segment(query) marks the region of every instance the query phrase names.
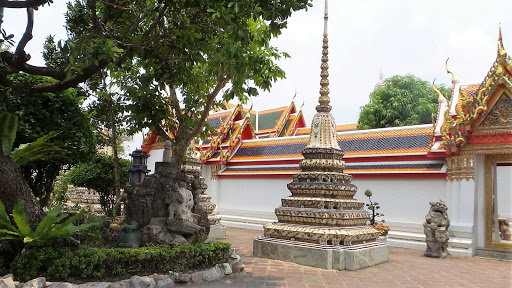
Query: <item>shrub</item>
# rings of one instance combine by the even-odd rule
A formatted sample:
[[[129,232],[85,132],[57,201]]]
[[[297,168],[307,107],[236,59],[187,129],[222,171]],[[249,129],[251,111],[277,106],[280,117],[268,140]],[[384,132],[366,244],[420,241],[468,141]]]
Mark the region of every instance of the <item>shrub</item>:
[[[229,257],[230,244],[217,242],[212,244],[183,245],[175,247],[164,245],[152,245],[134,249],[112,248],[104,248],[96,249],[84,248],[73,250],[69,248],[55,249],[37,249],[25,250],[15,258],[11,265],[11,272],[23,281],[43,276],[52,281],[66,280],[113,279],[127,278],[132,275],[149,275],[155,273],[168,273],[168,271],[183,271],[211,267],[228,261]]]
[[[3,202],[0,199],[0,240],[9,240],[20,241],[29,246],[47,246],[52,244],[58,238],[62,237],[70,239],[73,234],[79,231],[84,230],[96,225],[98,223],[89,223],[76,226],[72,223],[84,215],[84,211],[70,217],[68,214],[59,214],[64,206],[60,205],[55,206],[41,221],[33,231],[26,220],[25,209],[25,201],[18,202],[13,209],[12,217],[16,226],[12,225],[11,221],[6,212]]]

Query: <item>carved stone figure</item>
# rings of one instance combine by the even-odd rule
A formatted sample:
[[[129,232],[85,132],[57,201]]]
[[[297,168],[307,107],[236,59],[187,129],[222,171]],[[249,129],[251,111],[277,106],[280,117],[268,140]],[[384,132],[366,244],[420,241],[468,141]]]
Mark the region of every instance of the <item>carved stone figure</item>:
[[[448,208],[444,202],[440,201],[441,202],[430,202],[431,207],[429,213],[425,216],[426,220],[423,225],[426,238],[427,249],[424,255],[428,257],[439,258],[444,258],[448,255],[447,248],[449,236],[448,235],[448,230],[450,223],[447,212]]]
[[[197,240],[198,231],[202,241],[206,240],[206,235],[208,235],[206,228],[199,225],[198,217],[194,216],[193,212],[194,202],[192,189],[187,177],[183,172],[174,172],[170,162],[157,162],[155,174],[147,176],[143,182],[139,184],[133,184],[125,188],[127,196],[126,207],[126,224],[136,224],[141,231],[142,243],[153,243],[157,244],[166,243],[172,245],[182,243],[184,238],[189,242],[193,242]]]
[[[499,217],[498,220],[499,226],[499,230],[500,236],[502,240],[508,240],[508,241],[512,240],[512,234],[510,230],[510,226],[507,218],[501,217]]]

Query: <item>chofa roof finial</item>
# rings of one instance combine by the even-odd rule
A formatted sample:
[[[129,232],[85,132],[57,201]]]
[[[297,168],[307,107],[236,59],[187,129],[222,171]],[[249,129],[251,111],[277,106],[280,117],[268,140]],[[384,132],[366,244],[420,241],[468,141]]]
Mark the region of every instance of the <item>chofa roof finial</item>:
[[[435,85],[435,83],[436,77],[433,81],[432,86],[435,92],[437,92],[439,96],[438,99],[438,100],[440,104],[442,100],[446,101],[446,97],[442,94]]]
[[[503,44],[501,28],[501,22],[499,25],[499,32],[498,45],[498,49],[497,53],[498,59],[505,57],[506,57],[507,52],[506,51]]]
[[[445,64],[446,69],[447,73],[452,75],[452,84],[456,84],[455,83],[456,80],[455,75],[451,69],[449,69],[448,65],[449,57],[448,57]]]

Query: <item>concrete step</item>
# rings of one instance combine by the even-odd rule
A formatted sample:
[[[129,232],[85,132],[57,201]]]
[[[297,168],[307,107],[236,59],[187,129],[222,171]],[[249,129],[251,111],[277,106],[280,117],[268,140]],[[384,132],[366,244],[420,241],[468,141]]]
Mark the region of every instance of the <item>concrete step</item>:
[[[512,251],[510,250],[493,249],[489,248],[477,248],[476,251],[476,256],[488,258],[491,258],[506,261],[512,261]]]

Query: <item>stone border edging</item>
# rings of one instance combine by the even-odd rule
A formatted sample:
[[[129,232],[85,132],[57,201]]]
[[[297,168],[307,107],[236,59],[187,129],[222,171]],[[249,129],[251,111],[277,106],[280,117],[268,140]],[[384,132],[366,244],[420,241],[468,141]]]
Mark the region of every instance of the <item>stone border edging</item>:
[[[10,274],[0,277],[0,288],[168,288],[172,287],[176,284],[199,283],[207,281],[213,281],[234,273],[242,273],[245,267],[240,256],[235,254],[233,248],[229,263],[218,264],[214,267],[199,271],[193,272],[183,272],[179,273],[171,271],[166,275],[162,275],[154,274],[150,276],[133,276],[129,279],[122,280],[115,282],[91,282],[80,284],[75,284],[67,282],[47,282],[45,277],[40,277],[23,283],[14,280],[14,276]]]

